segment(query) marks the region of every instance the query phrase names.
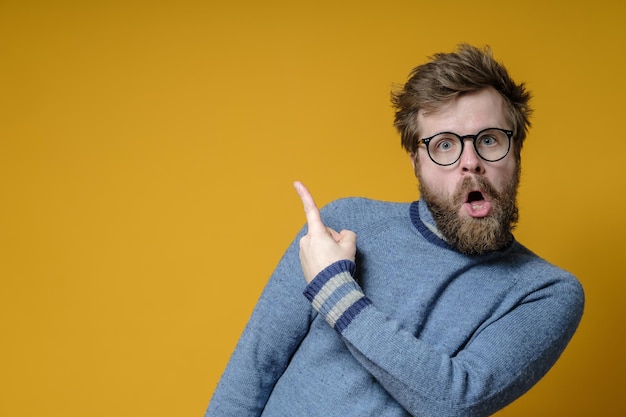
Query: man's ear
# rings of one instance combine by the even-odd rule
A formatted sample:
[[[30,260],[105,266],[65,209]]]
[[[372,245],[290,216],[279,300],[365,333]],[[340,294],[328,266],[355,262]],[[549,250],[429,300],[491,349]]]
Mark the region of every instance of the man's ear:
[[[414,173],[416,170],[416,158],[418,157],[417,152],[410,152],[409,155],[413,169]]]

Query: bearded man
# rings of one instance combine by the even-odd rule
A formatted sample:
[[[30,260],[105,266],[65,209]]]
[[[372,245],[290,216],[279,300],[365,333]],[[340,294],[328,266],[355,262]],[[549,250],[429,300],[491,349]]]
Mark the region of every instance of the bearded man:
[[[515,240],[512,232],[518,217],[516,202],[522,147],[529,125],[529,94],[523,84],[515,84],[503,66],[494,60],[489,49],[462,45],[455,52],[438,54],[412,72],[408,81],[392,98],[396,111],[395,122],[420,184],[420,200],[410,203],[391,203],[359,198],[337,200],[319,211],[307,189],[298,181],[295,186],[304,206],[307,224],[285,253],[264,291],[211,400],[206,416],[259,416],[272,417],[301,416],[383,417],[410,416],[454,417],[491,415],[522,395],[544,376],[562,353],[576,329],[583,313],[584,294],[576,278],[532,253]]]

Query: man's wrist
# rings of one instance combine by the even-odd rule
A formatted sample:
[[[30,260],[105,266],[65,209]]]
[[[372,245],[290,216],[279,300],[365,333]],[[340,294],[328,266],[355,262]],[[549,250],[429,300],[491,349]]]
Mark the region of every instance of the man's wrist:
[[[348,326],[356,315],[371,303],[364,294],[359,286],[353,278],[356,268],[355,263],[349,260],[341,260],[330,265],[320,272],[306,287],[304,294],[311,302],[314,309],[324,316],[328,323],[340,332]]]

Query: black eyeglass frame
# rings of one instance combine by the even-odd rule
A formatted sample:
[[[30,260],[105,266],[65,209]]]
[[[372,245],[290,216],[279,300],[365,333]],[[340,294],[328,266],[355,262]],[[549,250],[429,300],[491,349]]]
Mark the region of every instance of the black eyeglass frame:
[[[428,155],[432,162],[441,166],[449,166],[455,164],[462,156],[466,139],[472,139],[472,142],[477,155],[486,162],[496,162],[505,158],[510,151],[512,138],[513,138],[513,131],[500,128],[486,128],[473,135],[466,135],[462,136],[455,133],[446,131],[438,133],[429,137],[418,140],[417,145],[418,146],[422,143],[425,143]],[[432,139],[443,134],[449,134],[458,138],[461,143],[461,150],[458,157],[453,162],[445,164],[440,163],[434,160],[430,153],[429,144]],[[508,139],[508,145],[506,153],[501,157],[493,160],[487,159],[481,155],[476,146],[477,139],[485,132],[491,130],[496,130],[504,132]]]

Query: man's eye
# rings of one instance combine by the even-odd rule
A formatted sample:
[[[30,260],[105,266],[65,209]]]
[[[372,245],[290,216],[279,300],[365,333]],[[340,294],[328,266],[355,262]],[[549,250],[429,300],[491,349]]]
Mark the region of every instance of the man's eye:
[[[439,151],[447,151],[451,150],[454,146],[454,144],[451,140],[445,139],[440,141],[436,143],[436,149]]]
[[[480,138],[480,144],[486,146],[493,146],[497,144],[498,143],[497,139],[491,136],[484,136]]]

